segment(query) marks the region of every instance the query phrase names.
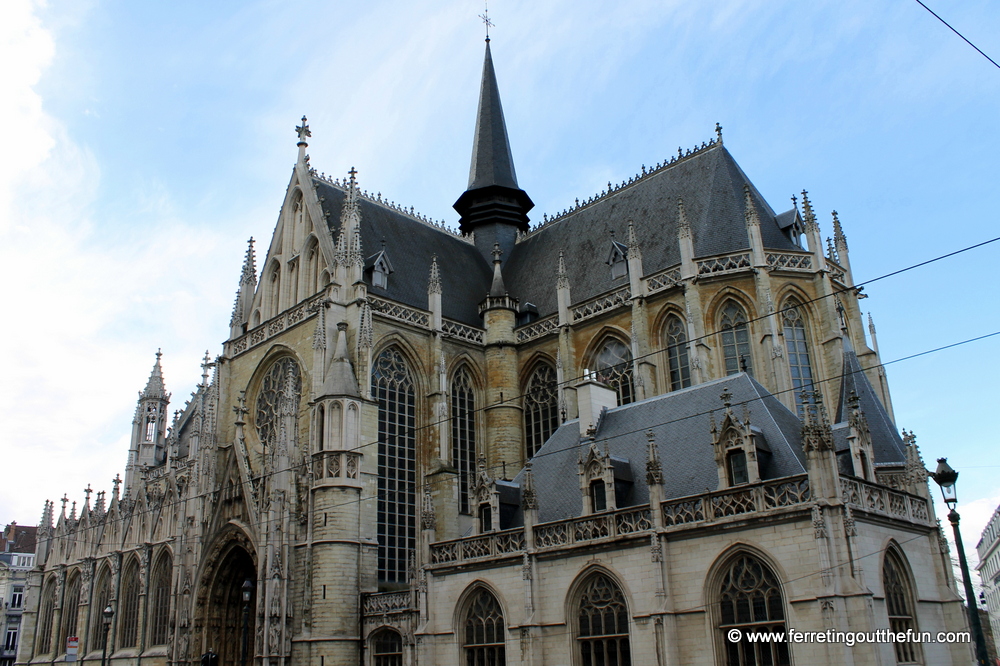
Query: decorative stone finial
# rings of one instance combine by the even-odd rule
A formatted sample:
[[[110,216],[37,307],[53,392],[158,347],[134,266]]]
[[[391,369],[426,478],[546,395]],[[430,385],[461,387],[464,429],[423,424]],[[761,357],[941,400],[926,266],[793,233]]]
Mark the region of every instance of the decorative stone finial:
[[[490,27],[495,27],[495,25],[492,21],[488,16],[488,2],[484,0],[484,13],[477,16],[483,21],[486,29],[486,36],[485,40],[488,44],[490,42],[489,31]]]
[[[717,142],[722,145],[723,141],[722,128],[721,124],[717,122],[715,126],[715,129],[717,137]]]
[[[89,483],[88,482],[88,486],[84,489],[85,497],[85,505],[89,507],[90,500],[90,496],[93,491]]]
[[[662,484],[663,480],[662,475],[662,467],[659,458],[654,432],[651,429],[646,431],[647,443],[647,460],[646,464],[647,476],[647,485]]]
[[[117,498],[119,495],[119,486],[121,485],[122,481],[119,474],[116,474],[113,480],[113,498]]]
[[[744,184],[745,223],[747,227],[760,226],[760,219],[753,201],[751,189],[749,184]]]
[[[491,254],[492,254],[494,263],[500,263],[503,252],[500,246],[499,242],[495,242]]]
[[[440,294],[442,290],[442,287],[439,270],[437,259],[437,255],[433,255],[430,269],[428,287],[428,292]]]
[[[728,387],[724,387],[723,392],[720,397],[726,409],[730,409],[733,396],[733,394],[729,391]]]
[[[65,519],[66,511],[66,505],[69,503],[68,496],[65,492],[63,498],[61,498],[62,510],[62,515]]]
[[[845,251],[847,248],[846,236],[845,236],[836,210],[832,210],[832,214],[834,231],[834,241],[839,249],[842,247]]]
[[[307,123],[307,119],[305,115],[303,115],[301,120],[302,124],[295,127],[295,130],[299,138],[298,145],[307,146],[306,138],[311,137],[311,132]]]
[[[808,192],[804,189],[802,192],[803,201],[804,221],[807,232],[818,232],[819,229],[811,203],[808,197]]]
[[[233,406],[233,410],[236,415],[236,419],[235,423],[237,426],[241,426],[245,425],[244,417],[248,412],[246,401],[246,391],[241,390],[237,399],[237,405]]]

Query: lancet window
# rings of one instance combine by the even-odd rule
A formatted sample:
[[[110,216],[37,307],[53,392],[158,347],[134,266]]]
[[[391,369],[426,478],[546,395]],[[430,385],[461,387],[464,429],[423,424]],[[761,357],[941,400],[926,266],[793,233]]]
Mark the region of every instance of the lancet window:
[[[137,561],[133,560],[126,568],[122,577],[121,592],[119,596],[118,611],[119,619],[117,647],[122,648],[137,647],[140,585]]]
[[[668,360],[669,382],[670,390],[673,391],[691,386],[689,361],[686,332],[683,321],[677,315],[670,315],[665,322],[663,338],[663,343],[666,350]]]
[[[463,649],[466,666],[502,666],[506,663],[505,656],[505,641],[506,629],[502,610],[496,598],[490,591],[481,588],[474,593],[465,614]]]
[[[75,574],[69,581],[67,585],[65,596],[62,606],[62,625],[61,637],[59,645],[68,637],[77,636],[80,596],[81,598],[81,578],[79,574]]]
[[[753,374],[752,359],[749,338],[749,331],[746,314],[742,307],[733,301],[728,301],[723,308],[719,327],[721,334],[726,375],[736,374],[742,371]]]
[[[375,360],[372,370],[372,394],[378,402],[378,492],[377,509],[378,569],[379,579],[384,582],[406,582],[408,555],[416,546],[416,497],[415,386],[412,374],[403,356],[398,349],[391,347],[382,351]]]
[[[624,405],[634,401],[633,373],[631,352],[625,344],[616,338],[608,338],[601,347],[597,354],[595,361],[595,369],[599,380],[607,384],[616,391],[619,405]]]
[[[719,611],[720,615],[718,629],[726,656],[725,663],[729,666],[746,666],[764,664],[783,666],[790,664],[789,650],[786,642],[750,642],[746,637],[748,632],[785,632],[784,603],[776,575],[760,559],[744,552],[733,559],[725,570],[720,587]],[[742,642],[733,642],[728,639],[731,629],[740,629],[743,637]]]
[[[280,428],[280,421],[283,400],[290,400],[291,411],[297,412],[301,390],[301,374],[297,363],[290,357],[282,357],[273,363],[263,378],[256,402],[254,420],[260,441],[268,450],[276,443]]]
[[[90,603],[91,613],[90,640],[87,644],[93,649],[103,648],[106,637],[102,619],[102,615],[110,600],[111,584],[110,571],[105,567],[98,577]]]
[[[36,650],[36,654],[49,654],[52,650],[52,636],[55,596],[56,580],[50,579],[43,592],[38,619],[38,624]]]
[[[782,309],[783,330],[793,389],[798,412],[800,418],[804,417],[805,406],[809,400],[808,396],[813,390],[813,375],[807,341],[805,324],[800,309],[799,303],[794,299],[788,299]]]
[[[917,629],[915,621],[912,587],[904,565],[900,556],[895,549],[890,548],[886,551],[882,573],[885,597],[891,631],[905,633],[909,630],[916,633]],[[894,642],[896,660],[897,664],[915,664],[920,662],[919,644],[910,642]]]
[[[398,632],[391,629],[381,629],[371,638],[374,666],[403,666],[403,644],[402,637]]]
[[[578,632],[577,639],[581,666],[631,666],[631,658],[629,638],[628,610],[624,595],[619,587],[613,580],[603,573],[595,573],[584,583],[578,606]]]
[[[466,514],[470,513],[469,490],[475,470],[476,448],[476,414],[474,388],[468,367],[462,366],[454,375],[451,382],[452,446],[453,464],[458,471],[459,489],[459,511]]]
[[[164,645],[168,643],[169,631],[170,588],[171,584],[172,560],[169,554],[164,553],[158,560],[153,572],[150,589],[151,606],[149,618],[150,626],[150,645]]]
[[[543,363],[538,365],[531,374],[524,391],[524,406],[526,457],[531,458],[559,426],[559,413],[557,380],[555,371],[552,366]]]

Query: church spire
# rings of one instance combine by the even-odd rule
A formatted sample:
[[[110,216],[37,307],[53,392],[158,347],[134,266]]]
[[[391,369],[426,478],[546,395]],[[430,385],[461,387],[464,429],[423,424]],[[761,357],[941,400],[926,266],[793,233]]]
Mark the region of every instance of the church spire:
[[[511,250],[516,231],[528,231],[527,212],[534,206],[527,194],[519,188],[512,158],[489,41],[487,41],[475,130],[468,188],[453,206],[461,216],[460,227],[464,234],[488,225],[495,226],[486,233],[486,245],[480,248],[485,258],[489,256],[493,242],[499,241],[506,251]],[[505,242],[507,235],[512,239],[510,243]],[[477,231],[477,236],[483,235],[481,231]]]
[[[144,390],[139,396],[143,399],[155,398],[160,399],[166,397],[165,388],[161,365],[162,352],[158,349],[156,355],[156,359],[146,386]]]

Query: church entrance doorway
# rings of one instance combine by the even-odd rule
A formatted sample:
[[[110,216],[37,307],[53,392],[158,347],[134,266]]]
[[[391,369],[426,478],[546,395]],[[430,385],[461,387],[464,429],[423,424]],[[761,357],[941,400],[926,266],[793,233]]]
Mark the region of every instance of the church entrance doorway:
[[[242,654],[244,631],[244,609],[247,608],[247,664],[253,664],[255,631],[257,575],[253,557],[240,543],[232,543],[218,561],[210,586],[205,621],[205,653],[210,649],[218,655],[218,666],[240,666]],[[247,580],[252,583],[249,602],[244,601],[244,586]]]

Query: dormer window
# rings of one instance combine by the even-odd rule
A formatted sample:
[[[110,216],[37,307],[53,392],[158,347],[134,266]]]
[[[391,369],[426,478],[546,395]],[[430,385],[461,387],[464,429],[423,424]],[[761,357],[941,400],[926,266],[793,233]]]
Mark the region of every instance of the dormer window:
[[[388,277],[393,271],[391,264],[384,247],[378,253],[369,258],[366,263],[366,268],[371,271],[371,282],[373,287],[383,289],[387,289],[388,285]]]
[[[729,485],[732,486],[748,483],[749,479],[746,456],[745,450],[740,449],[735,449],[728,452],[726,458],[726,463]]]
[[[485,533],[493,530],[492,508],[490,503],[485,503],[480,504],[478,511],[479,529],[479,533]]]
[[[604,480],[597,479],[590,482],[590,493],[592,512],[606,511],[607,507],[606,490]]]
[[[612,240],[610,250],[606,262],[611,268],[611,277],[613,280],[627,276],[628,272],[627,251],[627,247],[619,242]]]

